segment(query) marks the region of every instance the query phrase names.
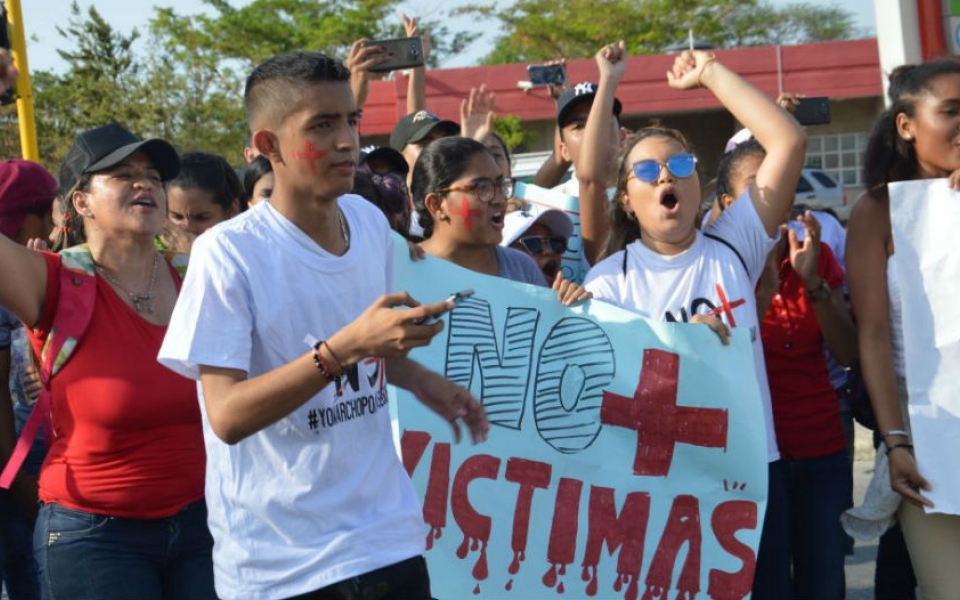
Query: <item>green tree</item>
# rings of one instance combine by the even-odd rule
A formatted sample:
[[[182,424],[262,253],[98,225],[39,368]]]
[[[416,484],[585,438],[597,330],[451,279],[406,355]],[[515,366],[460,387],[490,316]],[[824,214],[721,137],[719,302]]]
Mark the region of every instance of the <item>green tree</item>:
[[[254,0],[238,8],[226,0],[202,0],[216,12],[212,15],[183,16],[168,8],[158,10],[151,24],[154,30],[163,32],[164,37],[187,48],[215,51],[224,59],[239,61],[246,69],[278,53],[299,50],[323,51],[335,56],[345,57],[353,41],[363,38],[380,39],[404,36],[403,27],[395,13],[399,4],[399,0]],[[474,32],[459,32],[453,35],[442,21],[421,21],[420,30],[430,30],[433,42],[431,61],[435,66],[446,57],[460,52],[481,34]]]
[[[495,4],[476,4],[463,7],[457,12],[497,21],[500,33],[493,43],[493,50],[480,61],[485,64],[544,61],[564,57],[572,58],[592,56],[602,43],[624,39],[631,54],[657,53],[686,40],[690,29],[695,32],[697,40],[721,47],[846,39],[856,35],[851,14],[840,8],[825,8],[810,4],[791,5],[778,10],[761,0],[519,0],[502,8]]]
[[[57,51],[69,67],[64,76],[42,71],[33,74],[39,152],[44,164],[55,171],[78,131],[117,120],[136,131],[144,130],[143,108],[149,99],[144,97],[140,79],[140,70],[132,51],[132,45],[140,37],[136,28],[126,36],[114,30],[91,5],[84,16],[75,1],[71,7],[71,16],[65,28],[56,28],[60,36],[72,42],[72,48]]]
[[[494,131],[502,137],[511,153],[522,151],[526,144],[533,141],[536,136],[531,132],[524,130],[522,120],[517,116],[510,114],[494,117]]]

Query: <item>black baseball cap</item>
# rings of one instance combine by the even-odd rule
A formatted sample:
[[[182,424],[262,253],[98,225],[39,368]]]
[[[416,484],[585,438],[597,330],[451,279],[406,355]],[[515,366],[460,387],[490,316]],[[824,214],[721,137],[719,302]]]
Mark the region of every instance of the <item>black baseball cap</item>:
[[[61,192],[65,194],[70,192],[82,175],[104,170],[118,164],[135,152],[142,152],[148,156],[160,175],[162,182],[172,179],[180,172],[180,161],[177,153],[173,146],[164,140],[158,138],[145,140],[140,139],[118,123],[114,122],[78,134],[60,169],[58,178]]]
[[[589,82],[582,82],[565,90],[560,96],[557,102],[557,124],[562,129],[567,123],[569,118],[569,114],[574,107],[581,102],[592,101],[596,94],[597,88],[596,84]],[[618,99],[614,98],[613,109],[613,114],[619,118],[622,111],[622,104]]]
[[[435,114],[427,111],[420,111],[405,116],[398,122],[390,136],[390,146],[398,151],[402,151],[406,145],[420,141],[424,138],[436,127],[443,127],[445,135],[455,136],[460,134],[460,127],[456,122],[442,119]]]

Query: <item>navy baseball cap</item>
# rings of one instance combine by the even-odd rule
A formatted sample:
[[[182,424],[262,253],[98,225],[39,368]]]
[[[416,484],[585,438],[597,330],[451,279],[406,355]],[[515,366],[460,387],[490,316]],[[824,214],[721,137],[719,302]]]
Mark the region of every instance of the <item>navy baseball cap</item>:
[[[582,102],[592,101],[596,94],[597,88],[596,84],[589,82],[582,82],[565,90],[560,96],[557,102],[557,124],[562,129],[568,122],[570,113],[575,106]],[[615,97],[613,107],[613,112],[615,116],[619,117],[622,111],[622,103]]]

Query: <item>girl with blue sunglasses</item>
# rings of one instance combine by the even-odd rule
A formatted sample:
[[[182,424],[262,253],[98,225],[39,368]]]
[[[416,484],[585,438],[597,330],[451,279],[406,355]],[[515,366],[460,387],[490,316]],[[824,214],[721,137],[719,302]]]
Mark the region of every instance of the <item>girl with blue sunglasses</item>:
[[[584,285],[595,297],[637,312],[651,319],[707,324],[727,343],[730,327],[744,327],[757,334],[758,320],[754,289],[778,235],[778,228],[794,200],[794,191],[805,157],[805,135],[800,125],[773,100],[719,62],[713,53],[685,50],[667,73],[667,84],[676,89],[706,88],[767,148],[767,154],[741,198],[703,232],[697,228],[701,191],[695,157],[683,134],[670,128],[643,128],[627,140],[619,165],[617,187],[610,217],[610,233],[604,256],[587,275]],[[771,464],[768,508],[757,559],[753,598],[791,598],[789,556],[780,541],[786,538],[788,523],[784,502],[785,491],[772,417],[770,396],[759,335],[752,335],[755,370],[745,375],[757,377],[767,428],[767,456]],[[609,71],[601,68],[601,84]]]

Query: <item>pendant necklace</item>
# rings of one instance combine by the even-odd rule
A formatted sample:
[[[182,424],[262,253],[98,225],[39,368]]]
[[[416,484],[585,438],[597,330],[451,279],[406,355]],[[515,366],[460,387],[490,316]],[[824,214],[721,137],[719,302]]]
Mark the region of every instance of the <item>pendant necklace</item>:
[[[342,210],[338,208],[338,219],[340,231],[345,247],[345,252],[349,250],[350,246],[350,238],[347,230],[345,221]]]
[[[112,284],[127,295],[131,301],[135,310],[139,313],[144,313],[153,314],[154,310],[152,302],[159,262],[159,254],[154,253],[154,257],[150,281],[146,293],[136,293],[128,290],[114,277],[100,265],[95,263],[97,271],[107,279]]]

